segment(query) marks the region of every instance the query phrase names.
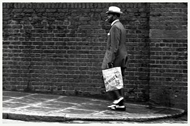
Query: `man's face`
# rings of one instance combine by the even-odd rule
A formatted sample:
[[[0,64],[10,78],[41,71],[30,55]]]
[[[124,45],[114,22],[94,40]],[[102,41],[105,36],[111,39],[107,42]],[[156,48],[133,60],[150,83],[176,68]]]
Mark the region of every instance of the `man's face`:
[[[114,15],[110,13],[108,13],[107,18],[108,18],[108,22],[111,23],[115,20],[114,17]]]

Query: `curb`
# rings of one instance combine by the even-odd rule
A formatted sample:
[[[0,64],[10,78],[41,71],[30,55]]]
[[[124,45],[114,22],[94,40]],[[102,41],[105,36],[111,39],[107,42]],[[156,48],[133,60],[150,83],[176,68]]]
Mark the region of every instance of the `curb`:
[[[132,117],[120,117],[114,116],[116,117],[105,116],[99,117],[101,116],[97,117],[90,117],[87,115],[88,116],[83,116],[79,117],[79,115],[75,114],[77,115],[71,114],[73,115],[66,115],[65,119],[68,121],[80,120],[85,121],[127,121],[142,122],[157,120],[162,119],[170,118],[179,117],[183,115],[184,114],[184,110],[180,110],[180,112],[175,114],[167,115],[154,116],[150,117],[134,117],[136,118]]]
[[[69,114],[53,115],[49,115],[29,114],[24,113],[20,114],[16,113],[3,113],[3,119],[11,119],[15,120],[30,121],[37,121],[54,122],[62,122],[78,120],[85,121],[126,121],[143,122],[155,120],[170,118],[174,117],[178,117],[183,115],[185,111],[181,109],[173,108],[169,108],[178,111],[178,113],[172,114],[168,114],[153,116],[145,117],[147,116],[137,117],[127,117],[109,116],[104,115],[94,116],[90,115],[90,116],[86,114]],[[163,107],[158,107],[161,108]]]
[[[62,116],[49,116],[35,115],[18,114],[12,113],[3,113],[3,119],[11,119],[15,120],[30,121],[39,121],[54,122],[65,122],[66,120],[66,118]]]

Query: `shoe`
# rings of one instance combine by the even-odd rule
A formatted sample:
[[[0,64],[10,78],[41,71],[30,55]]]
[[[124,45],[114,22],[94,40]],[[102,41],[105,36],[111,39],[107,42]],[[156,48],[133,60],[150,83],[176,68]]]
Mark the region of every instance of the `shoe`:
[[[126,109],[126,107],[124,105],[120,106],[118,105],[114,105],[109,108],[112,110],[125,111]]]
[[[112,110],[116,110],[116,108],[114,107],[109,108]]]
[[[117,105],[114,107],[119,108],[125,108],[125,106],[123,105],[121,106]]]
[[[126,110],[126,106],[122,105],[124,106],[120,106],[116,105],[115,108],[115,110],[121,111],[125,111]]]
[[[115,101],[112,103],[117,104],[120,102],[125,98],[121,97],[117,100],[113,100]]]
[[[111,105],[106,107],[111,108],[112,108],[116,106],[117,105]]]

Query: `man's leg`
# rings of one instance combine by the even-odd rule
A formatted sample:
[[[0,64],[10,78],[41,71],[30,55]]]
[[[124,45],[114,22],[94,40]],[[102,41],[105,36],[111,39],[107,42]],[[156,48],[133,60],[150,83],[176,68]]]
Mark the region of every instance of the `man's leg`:
[[[125,111],[126,109],[126,107],[124,103],[124,88],[120,89],[116,91],[115,90],[115,94],[117,94],[118,101],[117,99],[116,102],[117,103],[114,107],[110,108],[114,110]],[[123,80],[124,83],[124,74],[125,68],[121,68],[121,69]]]
[[[116,99],[118,99],[122,96],[121,95],[119,90],[115,90],[113,91],[116,97]]]
[[[112,100],[116,100],[117,98],[117,94],[113,91],[109,91],[108,93]]]
[[[123,84],[124,82],[124,77],[125,73],[124,75],[125,71],[126,68],[125,67],[121,67],[122,76],[123,80]],[[124,97],[124,89],[123,88],[119,90],[120,95],[123,97]]]
[[[114,92],[117,97],[116,100],[115,99],[113,103],[116,104],[117,104],[124,100],[124,97],[121,95],[119,90],[115,90]]]
[[[117,99],[113,102],[117,104],[118,103],[121,101],[121,102],[124,102],[124,89],[122,88],[123,89],[115,90],[114,92],[117,98]],[[124,76],[125,68],[123,67],[121,67],[122,76],[123,78],[123,83],[124,81]],[[121,104],[123,105],[124,103]]]

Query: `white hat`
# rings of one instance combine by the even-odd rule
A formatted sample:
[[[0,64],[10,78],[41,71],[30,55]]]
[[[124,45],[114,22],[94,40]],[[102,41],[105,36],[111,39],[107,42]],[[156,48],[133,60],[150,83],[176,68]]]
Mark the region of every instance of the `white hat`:
[[[117,13],[122,14],[124,12],[121,12],[120,8],[115,6],[110,6],[108,12],[107,10],[106,14],[111,13]]]

